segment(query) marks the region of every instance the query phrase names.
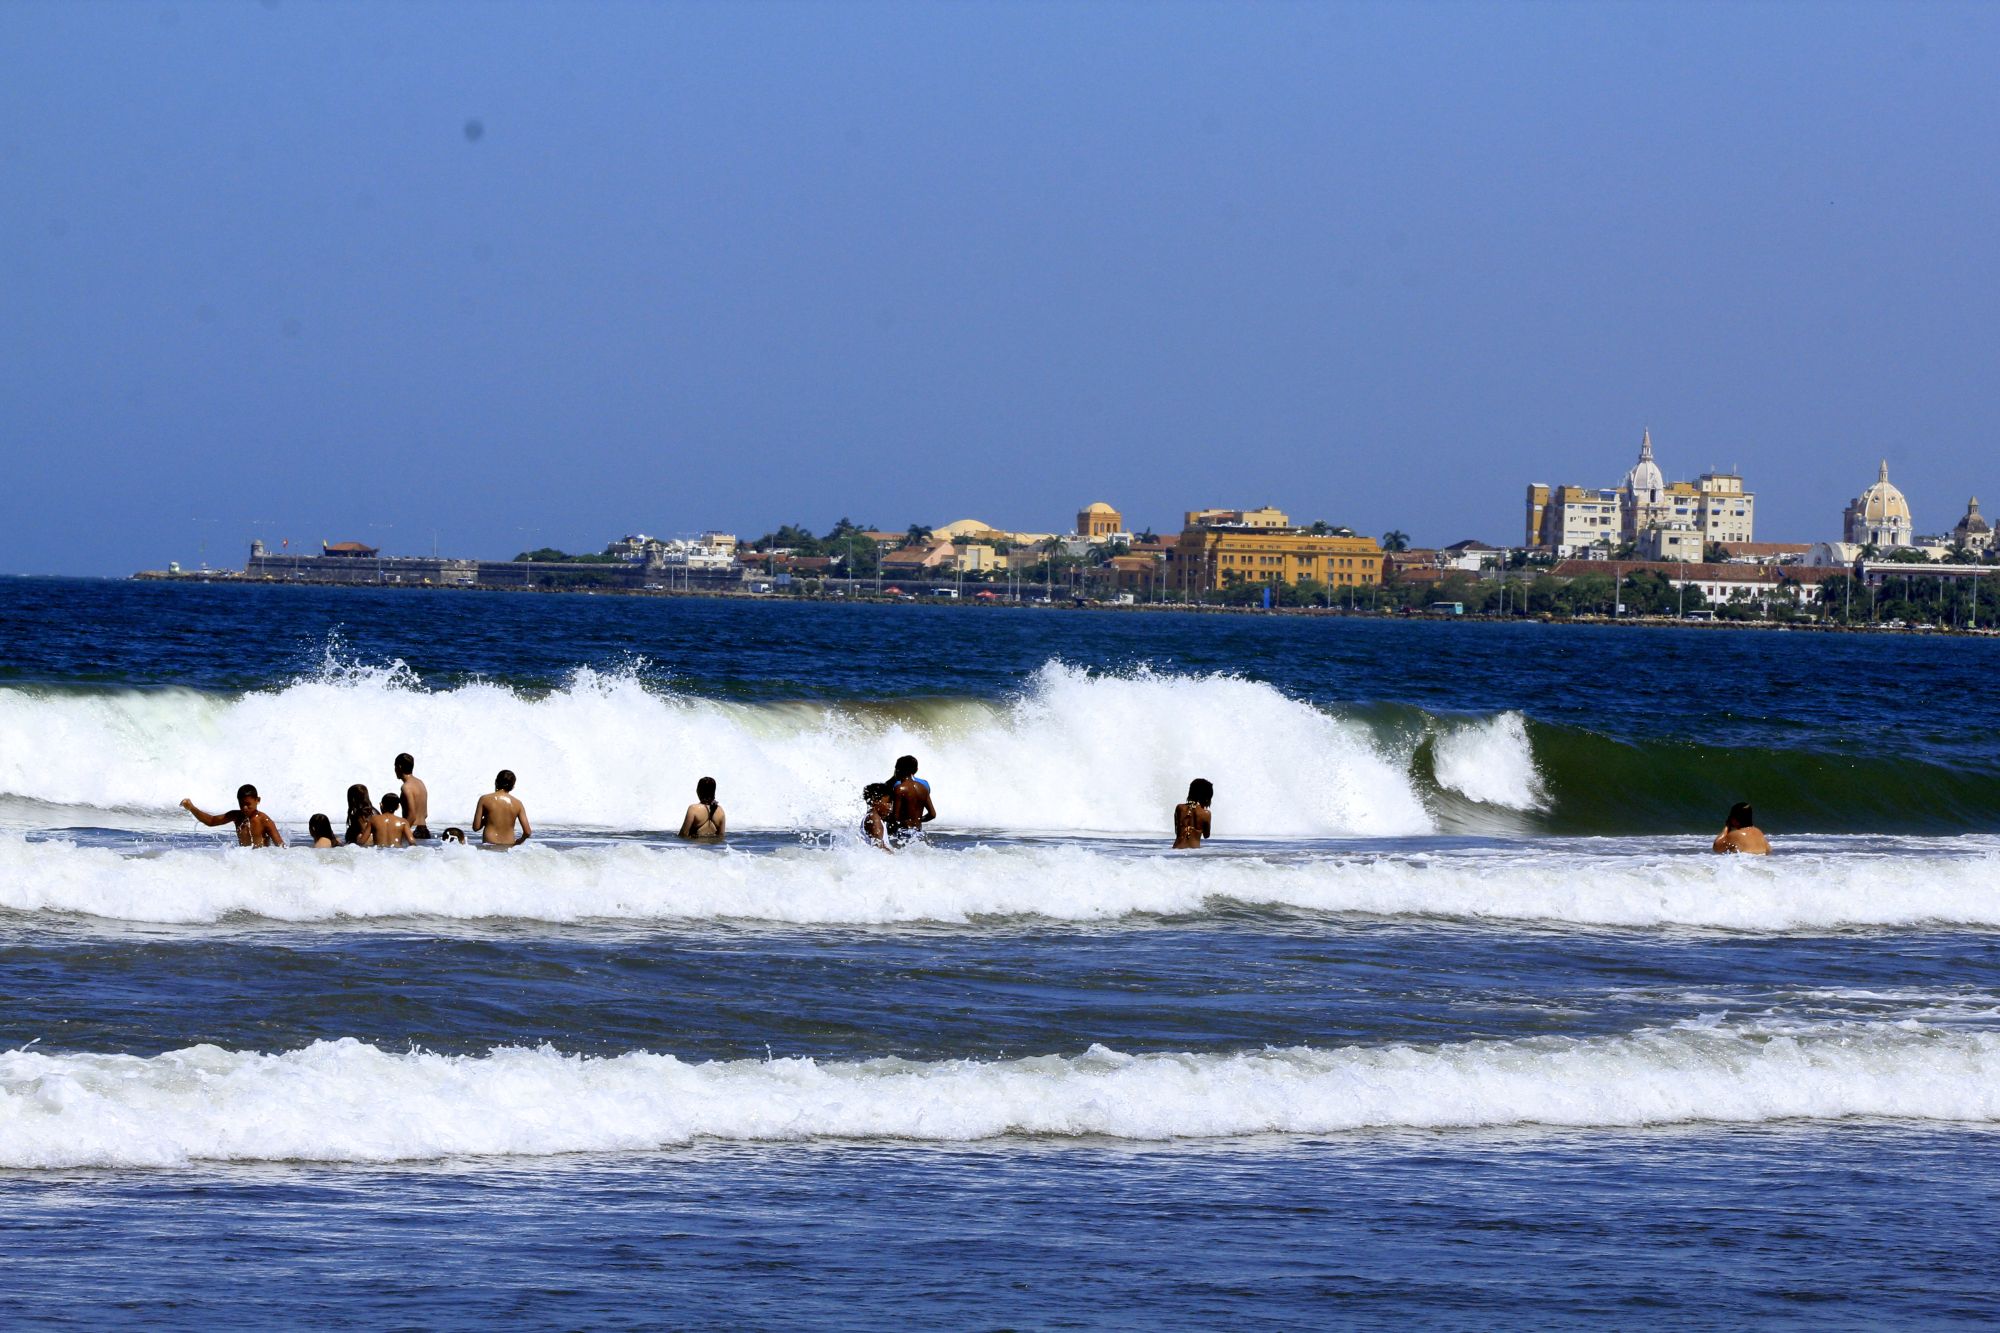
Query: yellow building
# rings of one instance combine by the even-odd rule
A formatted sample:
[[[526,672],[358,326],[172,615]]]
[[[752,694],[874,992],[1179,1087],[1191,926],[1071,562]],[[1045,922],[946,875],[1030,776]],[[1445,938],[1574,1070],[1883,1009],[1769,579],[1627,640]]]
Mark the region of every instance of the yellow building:
[[[1178,545],[1166,553],[1165,581],[1182,595],[1221,590],[1243,583],[1297,584],[1308,580],[1332,587],[1370,587],[1380,583],[1384,555],[1378,543],[1369,537],[1312,535],[1289,528],[1191,526],[1182,532]]]
[[[1094,540],[1102,539],[1124,532],[1123,519],[1119,512],[1104,502],[1095,502],[1078,512],[1075,531],[1079,537]]]

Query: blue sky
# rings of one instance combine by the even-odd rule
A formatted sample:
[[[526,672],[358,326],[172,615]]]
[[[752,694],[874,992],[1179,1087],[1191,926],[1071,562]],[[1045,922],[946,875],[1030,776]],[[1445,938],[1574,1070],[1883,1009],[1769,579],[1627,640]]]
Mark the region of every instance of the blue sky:
[[[1924,529],[1948,527],[1973,491],[2000,497],[1995,448],[2000,5],[1163,5],[15,3],[0,6],[0,398],[0,571],[120,574],[175,559],[237,563],[250,535],[499,557],[539,543],[591,550],[624,532],[981,519],[1009,528],[1054,529],[1095,498],[1164,529],[1187,507],[1260,504],[1425,541],[1516,540],[1528,480],[1613,484],[1649,425],[1669,477],[1735,464],[1759,495],[1761,538],[1834,538],[1841,506],[1887,456]]]

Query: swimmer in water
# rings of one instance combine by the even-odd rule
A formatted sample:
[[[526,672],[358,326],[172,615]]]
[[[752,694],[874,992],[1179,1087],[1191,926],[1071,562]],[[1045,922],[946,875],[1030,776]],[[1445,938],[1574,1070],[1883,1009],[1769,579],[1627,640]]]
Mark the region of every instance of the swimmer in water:
[[[340,843],[334,834],[329,817],[323,813],[314,813],[309,819],[308,829],[312,839],[312,846],[317,849],[339,847]]]
[[[402,803],[396,793],[390,792],[382,795],[379,813],[370,820],[371,836],[369,845],[379,848],[412,846],[413,842],[410,824],[398,813]]]
[[[1190,783],[1187,800],[1175,807],[1173,814],[1175,837],[1173,849],[1194,849],[1200,847],[1204,838],[1211,835],[1211,814],[1210,807],[1213,797],[1213,786],[1208,780],[1197,778]]]
[[[698,780],[696,788],[697,802],[687,808],[678,835],[681,839],[712,841],[722,840],[726,833],[726,814],[716,801],[716,783],[714,778],[705,776]]]
[[[887,852],[893,853],[888,822],[894,797],[888,783],[871,783],[863,789],[863,798],[867,811],[862,826],[862,831],[867,841]]]
[[[465,844],[466,838],[464,830],[455,826],[445,828],[441,836],[441,842],[448,843]]]
[[[403,815],[411,827],[411,837],[416,840],[429,840],[432,835],[427,825],[428,799],[427,787],[422,780],[414,776],[414,757],[407,752],[397,755],[394,761],[395,776],[400,780],[400,799]]]
[[[370,821],[379,814],[365,784],[357,783],[347,788],[347,819],[344,843],[350,846],[372,846],[372,827]]]
[[[473,831],[480,834],[483,845],[490,847],[511,847],[527,841],[533,833],[522,802],[512,794],[516,779],[512,771],[503,769],[496,775],[495,790],[479,799],[473,821]],[[516,837],[515,828],[518,823],[519,833]]]
[[[1768,855],[1770,851],[1769,843],[1763,832],[1755,826],[1753,809],[1749,803],[1737,803],[1729,811],[1724,828],[1713,841],[1712,850],[1720,854]]]
[[[224,813],[211,815],[194,806],[190,798],[184,798],[180,805],[205,826],[215,827],[228,822],[235,826],[239,845],[246,847],[283,847],[284,840],[273,820],[259,809],[260,799],[254,785],[244,784],[237,791],[237,808]]]
[[[929,783],[917,777],[918,761],[913,755],[904,755],[896,761],[894,776],[889,784],[892,802],[888,823],[888,836],[899,845],[923,835],[925,825],[935,820],[937,815]]]

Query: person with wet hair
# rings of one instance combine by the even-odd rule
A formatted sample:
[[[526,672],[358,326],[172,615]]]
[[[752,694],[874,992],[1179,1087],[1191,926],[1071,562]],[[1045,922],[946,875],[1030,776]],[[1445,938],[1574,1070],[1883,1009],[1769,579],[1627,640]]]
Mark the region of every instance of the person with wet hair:
[[[329,817],[323,813],[315,813],[309,817],[308,827],[314,849],[333,848],[341,845],[332,828]]]
[[[697,802],[687,808],[678,836],[690,840],[718,841],[724,838],[726,831],[726,815],[716,800],[716,780],[705,775],[698,780],[696,788]]]
[[[1176,806],[1173,813],[1174,838],[1173,849],[1197,849],[1211,833],[1211,805],[1213,797],[1213,786],[1208,779],[1197,778],[1190,782],[1186,801]]]
[[[893,805],[893,793],[889,783],[877,783],[867,784],[862,793],[866,811],[862,825],[865,840],[887,852],[894,853],[888,821]]]
[[[1723,829],[1713,841],[1712,850],[1719,854],[1769,855],[1770,851],[1768,840],[1762,831],[1756,827],[1752,806],[1746,802],[1739,802],[1730,809]]]
[[[938,818],[928,781],[916,776],[919,765],[915,755],[905,755],[897,758],[894,774],[889,784],[892,808],[888,820],[888,837],[899,846],[924,835],[924,826]]]
[[[370,820],[371,834],[369,845],[380,848],[413,846],[411,826],[400,814],[401,802],[396,792],[389,792],[382,795],[379,812]]]
[[[347,818],[344,842],[350,846],[372,846],[372,820],[379,814],[365,783],[355,783],[347,789]]]
[[[179,804],[205,826],[214,827],[227,823],[234,824],[239,845],[246,847],[283,847],[284,840],[273,820],[259,809],[260,798],[254,785],[245,784],[238,788],[236,808],[220,814],[209,814],[196,807],[188,797]]]
[[[473,821],[473,831],[479,833],[484,846],[502,848],[512,847],[528,840],[533,833],[522,802],[512,794],[516,778],[512,771],[503,769],[496,775],[494,791],[479,799]]]

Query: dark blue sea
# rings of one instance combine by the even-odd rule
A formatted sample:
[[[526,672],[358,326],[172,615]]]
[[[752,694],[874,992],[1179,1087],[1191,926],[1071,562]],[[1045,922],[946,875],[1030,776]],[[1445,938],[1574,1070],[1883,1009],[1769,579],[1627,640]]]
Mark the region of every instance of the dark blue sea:
[[[0,1318],[11,1324],[195,1326],[1463,1327],[1988,1324],[2000,1316],[1988,1245],[2000,1222],[2000,640],[1972,638],[1156,613],[0,580]],[[391,791],[400,750],[430,786],[432,827],[464,826],[504,766],[537,831],[519,850],[302,846],[312,813],[341,824],[350,783]],[[860,788],[916,753],[941,813],[929,840],[890,855],[862,840]],[[178,808],[228,809],[248,781],[293,846],[249,852]],[[1736,800],[1752,801],[1776,851],[1767,859],[1714,857],[1707,845]],[[1172,853],[1170,810],[1196,776],[1216,785],[1211,845]],[[732,836],[719,848],[673,837],[699,776],[715,777]]]

